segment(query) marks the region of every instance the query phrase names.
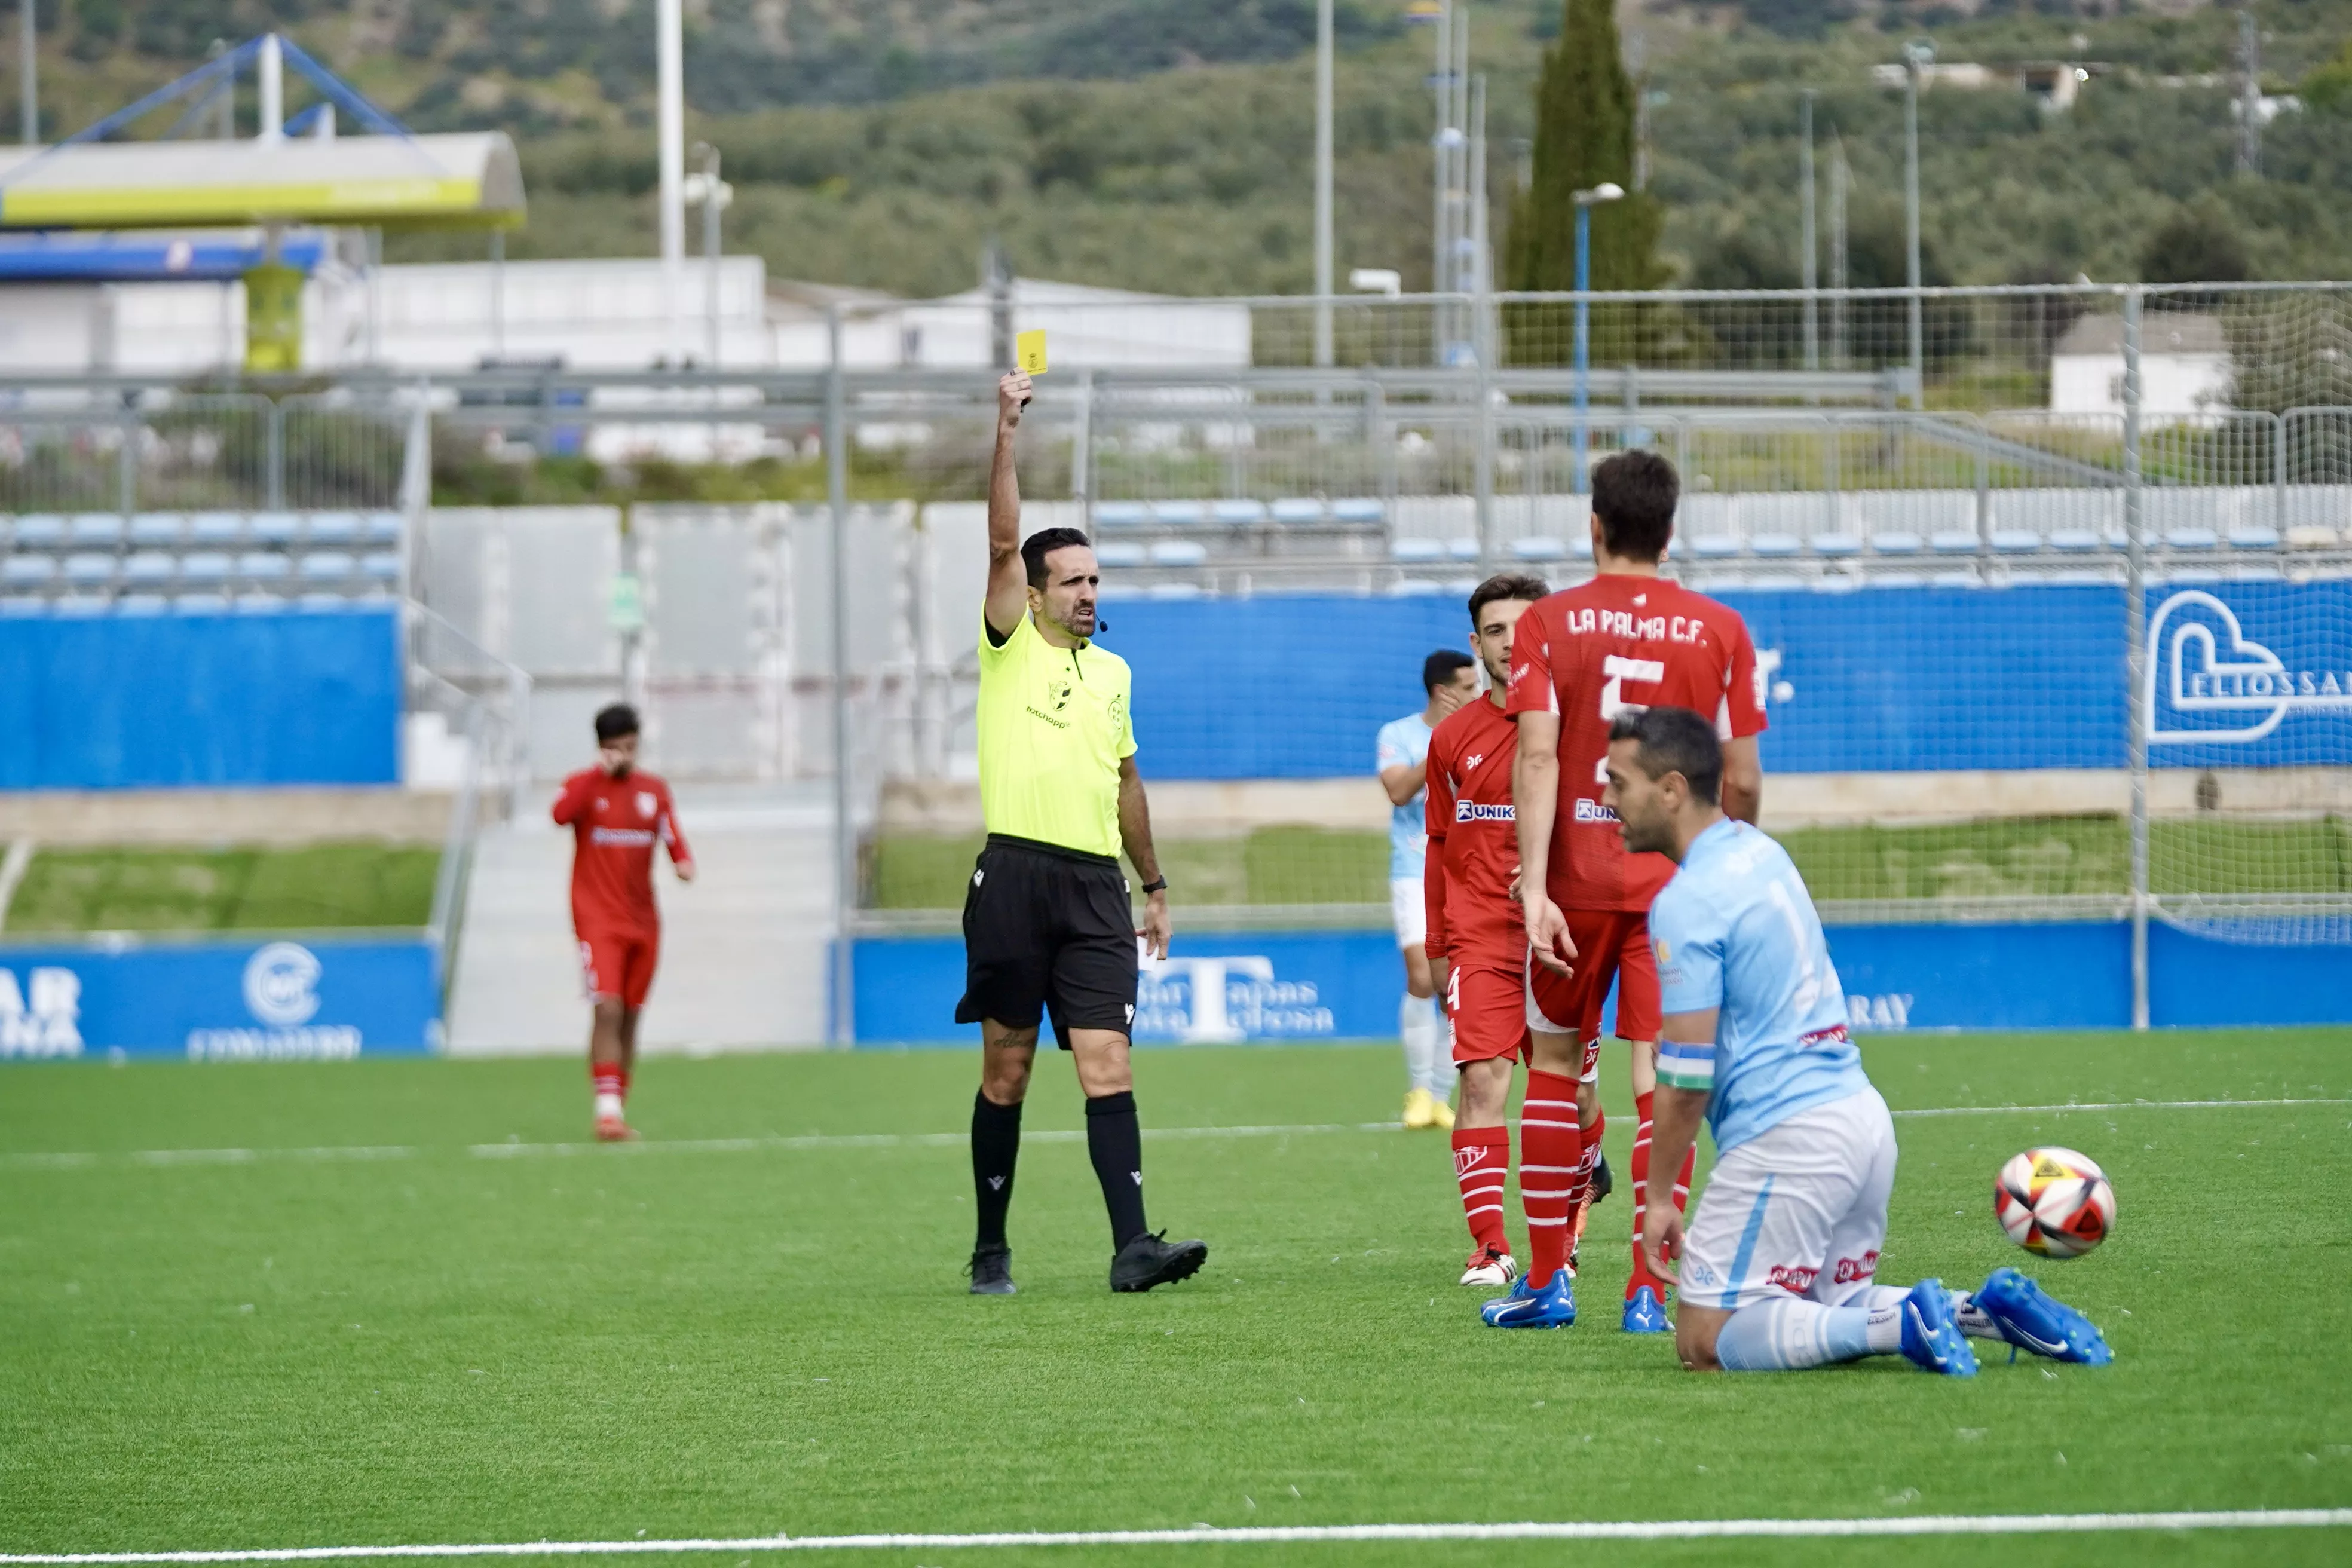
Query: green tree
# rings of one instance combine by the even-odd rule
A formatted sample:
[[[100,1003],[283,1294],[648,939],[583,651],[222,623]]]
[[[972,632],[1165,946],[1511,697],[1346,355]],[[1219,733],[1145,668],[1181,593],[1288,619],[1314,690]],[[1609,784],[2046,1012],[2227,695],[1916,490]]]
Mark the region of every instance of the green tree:
[[[2308,108],[2328,113],[2352,115],[2352,38],[2348,38],[2333,58],[2313,70],[2301,84],[2301,96]]]
[[[1635,89],[1625,70],[1611,0],[1566,0],[1560,36],[1545,53],[1537,93],[1532,180],[1514,203],[1505,273],[1511,288],[1521,289],[1566,289],[1574,286],[1576,208],[1572,194],[1610,181],[1628,190],[1625,199],[1595,207],[1591,224],[1591,283],[1597,290],[1656,288],[1666,276],[1655,255],[1663,214],[1650,195],[1633,191]]]
[[[2242,282],[2251,276],[2248,254],[2231,217],[2217,203],[2203,201],[2180,206],[2150,236],[2141,258],[2142,279],[2153,283]]]

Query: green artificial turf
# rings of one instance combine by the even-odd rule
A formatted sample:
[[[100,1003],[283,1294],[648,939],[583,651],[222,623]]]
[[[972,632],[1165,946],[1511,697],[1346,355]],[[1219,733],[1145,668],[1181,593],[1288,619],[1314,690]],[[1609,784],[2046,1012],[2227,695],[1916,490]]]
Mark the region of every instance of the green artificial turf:
[[[2130,832],[2120,816],[2002,818],[1910,826],[1835,826],[1793,829],[1780,835],[1818,900],[2121,895],[2129,888]],[[1158,846],[1163,868],[1195,905],[1386,903],[1389,847],[1385,833],[1270,826],[1225,839],[1162,839]],[[2336,817],[2276,823],[2207,817],[2151,824],[2151,889],[2160,894],[2352,893],[2352,821]],[[868,906],[882,909],[942,909],[961,905],[980,837],[893,835],[876,843],[870,860]]]
[[[172,931],[422,926],[428,920],[439,853],[435,849],[353,840],[287,847],[40,849],[7,908],[5,929],[10,937],[103,931]]]
[[[1908,1515],[2352,1506],[2352,1031],[1874,1038],[1867,1065],[1895,1108],[2297,1097],[2319,1105],[2047,1110],[1907,1118],[1884,1278],[1966,1280],[2021,1261],[2104,1323],[2119,1358],[2105,1370],[1988,1359],[1973,1383],[1934,1380],[1895,1361],[1785,1376],[1692,1377],[1660,1342],[1617,1332],[1631,1121],[1616,1047],[1602,1064],[1620,1190],[1593,1220],[1575,1329],[1531,1335],[1484,1330],[1454,1277],[1466,1245],[1444,1137],[1355,1126],[1395,1114],[1402,1070],[1393,1047],[1150,1050],[1137,1058],[1147,1128],[1310,1128],[1149,1139],[1152,1221],[1213,1244],[1202,1276],[1140,1298],[1106,1291],[1107,1240],[1069,1066],[1049,1053],[1034,1089],[1013,1220],[1018,1298],[968,1297],[970,1054],[932,1052],[647,1061],[631,1107],[648,1141],[626,1150],[583,1147],[588,1089],[576,1062],[9,1068],[0,1086],[0,1552],[1380,1521]],[[2342,1563],[2352,1530],[2221,1534],[1901,1540],[875,1551],[859,1563]],[[2004,1242],[1990,1214],[1990,1173],[2010,1152],[2051,1141],[2104,1161],[2120,1196],[2115,1239],[2081,1261],[2036,1265]],[[942,1133],[939,1139],[791,1146],[777,1136]]]

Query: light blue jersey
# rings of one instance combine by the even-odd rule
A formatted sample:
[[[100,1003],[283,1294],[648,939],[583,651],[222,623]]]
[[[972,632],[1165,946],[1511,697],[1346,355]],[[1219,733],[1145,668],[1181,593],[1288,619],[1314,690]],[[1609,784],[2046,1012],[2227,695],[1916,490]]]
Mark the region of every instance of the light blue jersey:
[[[1392,808],[1391,829],[1391,880],[1423,878],[1426,847],[1424,787],[1405,804]],[[1433,731],[1422,714],[1415,713],[1383,725],[1378,734],[1376,773],[1384,773],[1394,767],[1422,765],[1425,761]]]
[[[1793,1115],[1870,1087],[1847,1031],[1847,1007],[1811,896],[1789,856],[1777,842],[1748,825],[1725,818],[1694,839],[1677,873],[1655,899],[1649,918],[1665,1015],[1721,1009],[1713,1047],[1662,1044],[1659,1079],[1678,1088],[1713,1090],[1706,1116],[1719,1152],[1727,1152]]]

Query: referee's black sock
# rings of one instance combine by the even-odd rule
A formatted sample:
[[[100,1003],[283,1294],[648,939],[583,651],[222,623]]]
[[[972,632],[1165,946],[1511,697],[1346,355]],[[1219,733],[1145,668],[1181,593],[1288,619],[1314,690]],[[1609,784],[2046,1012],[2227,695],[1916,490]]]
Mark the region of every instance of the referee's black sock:
[[[1115,1252],[1147,1229],[1142,1191],[1139,1125],[1131,1090],[1087,1100],[1087,1123],[1089,1155],[1103,1191],[1112,1231]]]
[[[1019,1145],[1022,1105],[997,1106],[983,1092],[976,1095],[971,1124],[971,1151],[977,1212],[977,1249],[1006,1246],[1005,1220],[1012,1196]]]

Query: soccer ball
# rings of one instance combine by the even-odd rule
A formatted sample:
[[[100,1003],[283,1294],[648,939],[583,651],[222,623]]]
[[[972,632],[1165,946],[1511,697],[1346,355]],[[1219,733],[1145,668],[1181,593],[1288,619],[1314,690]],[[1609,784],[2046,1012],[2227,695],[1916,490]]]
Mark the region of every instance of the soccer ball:
[[[2088,1252],[2104,1241],[2115,1225],[2116,1203],[2112,1186],[2097,1163],[2070,1148],[2053,1147],[2026,1150],[2008,1161],[1997,1176],[1993,1196],[1997,1217],[2010,1238],[2026,1250],[2044,1257],[2068,1258]]]

